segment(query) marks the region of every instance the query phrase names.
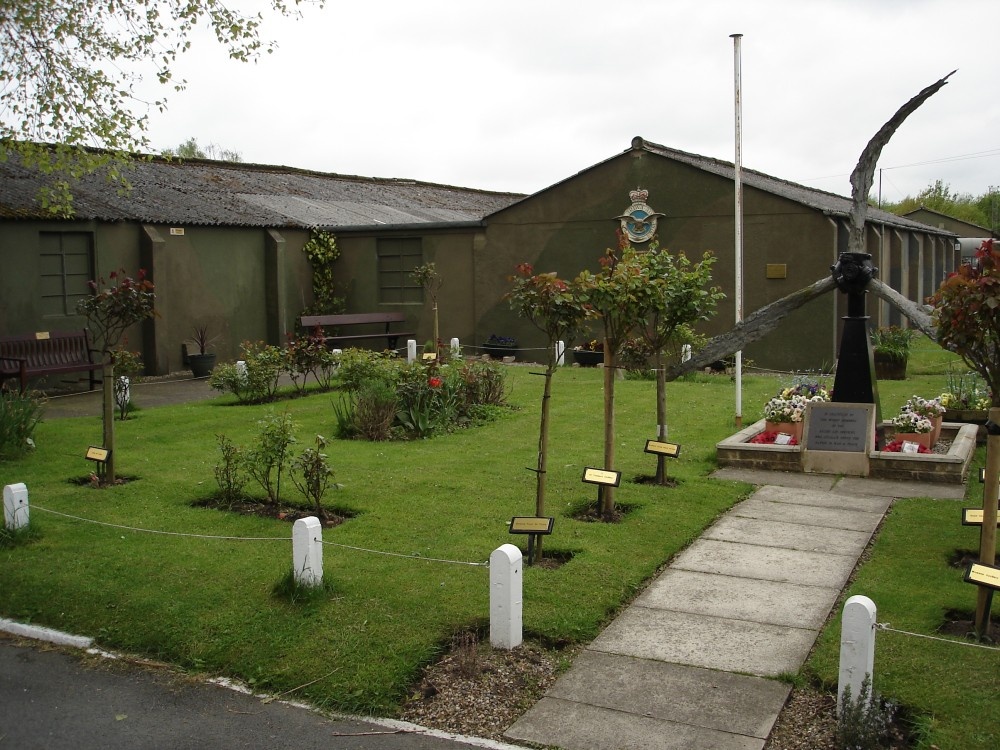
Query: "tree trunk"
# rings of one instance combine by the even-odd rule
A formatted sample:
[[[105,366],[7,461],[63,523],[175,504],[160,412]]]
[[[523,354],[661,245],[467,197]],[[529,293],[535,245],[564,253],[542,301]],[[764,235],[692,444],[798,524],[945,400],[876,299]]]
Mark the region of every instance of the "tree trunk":
[[[614,472],[614,460],[615,456],[614,443],[615,428],[614,421],[614,392],[616,368],[616,360],[607,339],[604,341],[604,365],[603,372],[604,394],[604,469]],[[601,506],[600,511],[605,520],[611,520],[613,516],[615,507],[614,488],[608,485],[601,485]]]
[[[667,438],[666,411],[666,379],[663,364],[663,350],[659,348],[656,352],[655,365],[656,371],[657,429],[657,441],[665,442]],[[666,458],[663,454],[657,453],[657,464],[655,482],[661,485],[666,484]]]
[[[108,485],[114,485],[116,478],[115,464],[114,425],[114,369],[112,361],[105,361],[102,372],[103,414],[103,446],[108,452],[106,461],[104,482]]]
[[[549,421],[552,379],[555,367],[554,358],[550,353],[550,362],[546,369],[542,398],[539,439],[536,473],[536,506],[535,515],[542,518],[545,512],[545,496],[547,472],[547,453],[549,430]],[[534,559],[530,562],[539,562],[542,558],[542,536],[537,534],[534,549]]]

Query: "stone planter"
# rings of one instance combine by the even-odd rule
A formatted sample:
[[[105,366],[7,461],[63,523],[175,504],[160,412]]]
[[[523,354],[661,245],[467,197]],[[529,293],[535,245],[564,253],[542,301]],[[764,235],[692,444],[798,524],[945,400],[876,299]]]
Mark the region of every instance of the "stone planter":
[[[875,377],[880,380],[905,380],[906,376],[907,358],[900,358],[875,351],[874,354]]]
[[[590,367],[596,366],[604,363],[604,351],[580,350],[574,349],[573,352],[574,359],[579,366]]]
[[[945,413],[943,416],[944,421],[954,423],[965,423],[978,425],[977,438],[977,443],[985,443],[986,439],[986,435],[985,424],[988,420],[988,410],[960,409],[946,409]]]
[[[777,422],[765,421],[765,431],[770,432],[786,433],[792,436],[798,444],[802,444],[802,438],[803,422]]]

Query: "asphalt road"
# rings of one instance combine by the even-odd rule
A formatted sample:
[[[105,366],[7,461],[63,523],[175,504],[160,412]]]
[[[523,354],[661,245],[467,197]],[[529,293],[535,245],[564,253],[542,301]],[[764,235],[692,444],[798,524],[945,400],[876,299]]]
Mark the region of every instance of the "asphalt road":
[[[82,658],[78,652],[12,639],[0,633],[0,750],[198,750],[238,748],[250,750],[313,749],[362,750],[454,750],[511,747],[497,743],[474,740],[460,741],[424,733],[409,725],[374,724],[356,720],[330,720],[311,710],[278,701],[271,702],[210,683],[194,680],[164,667],[152,668],[99,657]]]

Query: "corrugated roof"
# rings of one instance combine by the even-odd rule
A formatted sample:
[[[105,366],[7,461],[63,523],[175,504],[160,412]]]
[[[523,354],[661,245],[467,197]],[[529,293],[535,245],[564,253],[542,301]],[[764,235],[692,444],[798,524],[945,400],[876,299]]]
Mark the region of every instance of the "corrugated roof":
[[[124,196],[100,174],[87,175],[72,184],[76,220],[131,221],[159,224],[216,225],[255,227],[329,227],[365,225],[411,225],[477,221],[524,196],[485,191],[408,180],[371,178],[315,172],[286,167],[203,160],[166,160],[158,157],[138,162],[126,173],[133,190]],[[36,196],[45,179],[35,171],[24,169],[14,157],[0,163],[0,216],[13,219],[46,218],[37,205]]]

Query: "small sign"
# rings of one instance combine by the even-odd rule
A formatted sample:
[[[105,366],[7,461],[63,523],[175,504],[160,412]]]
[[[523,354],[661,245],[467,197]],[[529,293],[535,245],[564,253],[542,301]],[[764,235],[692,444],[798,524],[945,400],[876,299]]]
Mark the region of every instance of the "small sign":
[[[793,436],[787,433],[780,432],[775,436],[774,445],[790,445],[793,438]]]
[[[108,462],[109,450],[101,447],[90,446],[86,453],[86,459],[102,463]]]
[[[651,440],[647,440],[645,447],[644,452],[676,458],[679,456],[680,448],[679,444]]]
[[[1000,590],[1000,567],[992,566],[979,563],[970,564],[963,577],[963,581],[998,590]]]
[[[783,279],[787,278],[787,265],[782,263],[783,264],[766,264],[766,279]]]
[[[171,227],[169,230],[169,234],[173,236],[185,236],[185,229],[181,227]]]
[[[432,361],[430,362],[436,361],[437,357],[436,353],[432,352],[426,352],[422,354],[422,360],[425,362]]]
[[[962,508],[962,525],[971,526],[982,526],[984,519],[984,510],[981,508]],[[1000,517],[997,518],[997,527],[1000,528]]]
[[[551,534],[554,523],[554,518],[550,517],[513,517],[510,522],[509,534]]]
[[[865,452],[874,431],[872,420],[873,408],[868,405],[851,404],[831,402],[813,402],[808,405],[808,417],[806,426],[805,445],[808,450],[842,452]]]
[[[584,471],[582,479],[583,482],[605,486],[618,487],[620,483],[621,473],[616,471],[587,467]]]
[[[919,443],[904,440],[901,447],[901,453],[914,454],[918,454],[921,447]]]
[[[47,331],[35,332],[35,340],[50,340],[50,333]]]

